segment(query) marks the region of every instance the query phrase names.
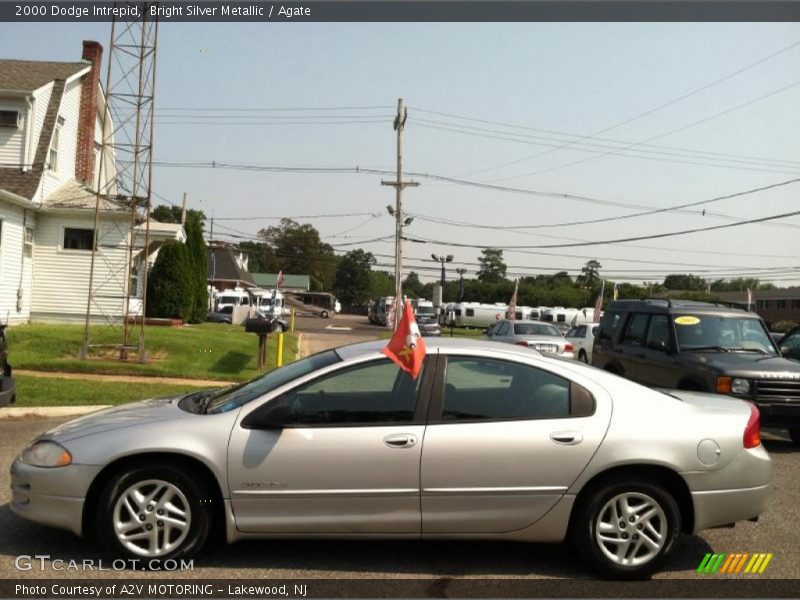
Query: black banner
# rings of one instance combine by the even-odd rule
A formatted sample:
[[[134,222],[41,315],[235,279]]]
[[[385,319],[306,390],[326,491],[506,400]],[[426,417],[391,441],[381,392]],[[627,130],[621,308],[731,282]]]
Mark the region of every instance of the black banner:
[[[710,576],[706,578],[687,580],[665,579],[636,582],[618,582],[587,579],[556,580],[552,579],[519,579],[453,578],[443,577],[435,579],[318,579],[252,580],[156,579],[64,579],[0,580],[0,597],[5,598],[216,598],[236,599],[255,598],[404,598],[471,597],[494,598],[598,598],[797,598],[800,594],[800,587],[797,580],[722,578]]]
[[[583,22],[591,21],[606,22],[763,22],[800,21],[800,3],[796,0],[571,0],[348,0],[330,0],[273,2],[179,1],[152,2],[68,1],[23,1],[5,0],[0,3],[0,22],[52,22],[109,21],[114,17],[121,20],[158,19],[160,23],[179,22]]]

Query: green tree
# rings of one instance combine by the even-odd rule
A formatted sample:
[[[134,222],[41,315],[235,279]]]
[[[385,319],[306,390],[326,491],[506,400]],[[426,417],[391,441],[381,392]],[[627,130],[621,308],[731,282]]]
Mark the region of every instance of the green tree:
[[[182,208],[178,206],[158,205],[151,212],[151,218],[163,223],[181,223]],[[198,218],[201,222],[206,220],[206,217],[203,211],[192,209],[187,209],[187,220],[194,218]]]
[[[703,278],[690,274],[671,274],[666,276],[663,285],[668,290],[695,291],[706,291],[707,287],[707,283]]]
[[[370,272],[370,298],[376,298],[384,296],[394,296],[395,292],[395,281],[393,275],[384,271],[373,271]]]
[[[344,305],[355,306],[362,306],[367,304],[370,299],[370,276],[371,268],[376,261],[373,255],[360,249],[348,252],[340,261],[336,270],[333,286],[334,292]]]
[[[157,258],[148,276],[147,295],[147,316],[152,317],[187,319],[191,305],[192,287],[189,264],[186,247],[178,242],[168,242],[160,248]]]
[[[249,259],[249,271],[252,273],[277,273],[281,268],[272,248],[265,242],[243,241],[238,244],[239,249],[248,255]]]
[[[206,246],[203,237],[202,222],[198,217],[188,218],[185,226],[186,234],[186,257],[188,264],[188,277],[191,291],[189,295],[189,305],[187,309],[186,320],[191,323],[199,323],[205,321],[208,309],[208,293],[207,284],[208,270]]]
[[[411,271],[403,282],[403,293],[411,298],[416,298],[425,297],[423,294],[423,285],[417,273],[413,271]]]
[[[507,267],[503,260],[503,253],[502,249],[486,248],[482,250],[479,260],[480,266],[477,275],[477,279],[482,282],[489,283],[497,283],[505,279]]]
[[[591,259],[581,268],[581,274],[576,278],[576,282],[585,289],[591,291],[600,286],[600,275],[599,273],[602,266],[597,260]]]
[[[322,242],[318,230],[310,224],[300,224],[290,219],[281,219],[279,226],[272,226],[259,232],[259,236],[272,248],[279,268],[285,273],[308,274],[311,280],[312,291],[321,291],[331,289],[336,271],[338,259],[330,245]]]

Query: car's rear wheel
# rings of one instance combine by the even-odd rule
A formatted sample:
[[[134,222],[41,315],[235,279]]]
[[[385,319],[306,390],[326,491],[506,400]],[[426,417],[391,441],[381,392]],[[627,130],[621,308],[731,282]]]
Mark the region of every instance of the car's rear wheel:
[[[322,312],[321,310],[320,317],[323,318],[328,318],[329,316],[329,314],[327,310],[323,310]]]
[[[580,350],[578,357],[578,360],[583,363],[588,364],[588,358],[586,353],[584,350]]]
[[[681,516],[675,499],[660,485],[654,482],[613,481],[596,490],[578,507],[571,531],[572,540],[588,566],[601,576],[614,579],[642,579],[651,575],[672,548],[681,531]]]
[[[100,540],[107,549],[117,555],[142,560],[186,557],[196,554],[204,545],[210,532],[212,517],[210,504],[202,500],[208,496],[199,483],[172,466],[159,467],[136,467],[117,475],[108,483],[103,491],[98,505],[97,530]]]
[[[794,444],[799,445],[800,445],[800,428],[789,429],[789,434],[791,439]]]

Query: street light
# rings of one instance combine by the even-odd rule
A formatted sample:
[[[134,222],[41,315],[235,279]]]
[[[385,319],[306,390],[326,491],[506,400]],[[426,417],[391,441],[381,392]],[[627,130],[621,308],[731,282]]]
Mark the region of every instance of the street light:
[[[433,260],[441,263],[441,299],[442,305],[444,302],[445,274],[445,263],[453,262],[453,255],[449,254],[445,256],[445,255],[438,256],[435,254],[430,254]]]

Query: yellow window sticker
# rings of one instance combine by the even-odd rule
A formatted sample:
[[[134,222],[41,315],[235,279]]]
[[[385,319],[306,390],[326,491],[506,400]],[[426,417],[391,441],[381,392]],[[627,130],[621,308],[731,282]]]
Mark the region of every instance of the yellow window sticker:
[[[700,323],[700,318],[693,316],[681,316],[674,319],[674,323],[681,325],[695,325]]]

